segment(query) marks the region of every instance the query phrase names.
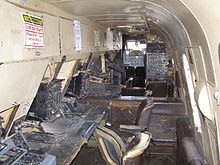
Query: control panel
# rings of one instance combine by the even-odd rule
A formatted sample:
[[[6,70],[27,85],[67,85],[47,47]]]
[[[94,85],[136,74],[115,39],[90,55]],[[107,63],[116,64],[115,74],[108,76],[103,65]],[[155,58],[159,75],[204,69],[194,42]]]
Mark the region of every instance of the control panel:
[[[4,147],[2,149],[1,147],[0,156],[0,165],[56,165],[56,160],[55,156],[50,155],[46,154],[39,154],[31,152],[29,150],[21,148],[16,147],[14,143],[11,139],[9,139],[4,143]]]
[[[26,152],[27,151],[14,147],[10,149],[5,152],[4,154],[0,155],[0,164],[5,165],[9,165],[13,164],[16,160],[22,157]]]
[[[146,66],[147,80],[149,82],[165,82],[167,78],[168,70],[168,61],[165,50],[165,45],[162,43],[150,43],[148,44],[147,45],[147,68]]]
[[[129,55],[125,55],[124,58],[124,66],[133,67],[144,67],[144,55],[134,56]]]

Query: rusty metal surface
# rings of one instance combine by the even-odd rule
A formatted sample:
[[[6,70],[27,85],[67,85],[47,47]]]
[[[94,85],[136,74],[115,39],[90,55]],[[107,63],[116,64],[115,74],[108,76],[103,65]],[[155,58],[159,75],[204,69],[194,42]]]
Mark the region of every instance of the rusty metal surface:
[[[129,103],[125,104],[113,103],[111,104],[111,108],[118,108],[122,110],[124,110],[130,108],[134,108],[135,109],[139,107],[139,104],[127,104]]]

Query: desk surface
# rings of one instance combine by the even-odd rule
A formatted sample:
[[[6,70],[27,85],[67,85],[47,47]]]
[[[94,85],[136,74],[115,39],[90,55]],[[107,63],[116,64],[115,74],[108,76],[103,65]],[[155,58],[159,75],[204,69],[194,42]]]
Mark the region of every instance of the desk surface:
[[[90,108],[87,113],[81,116],[76,116],[69,118],[60,117],[55,120],[42,124],[43,127],[46,133],[41,133],[33,132],[25,134],[26,139],[29,146],[31,150],[41,151],[46,150],[47,153],[56,156],[56,160],[58,165],[65,164],[70,164],[76,156],[80,150],[82,146],[86,143],[91,136],[96,127],[98,126],[103,117],[105,113],[105,107],[93,106],[95,107]]]

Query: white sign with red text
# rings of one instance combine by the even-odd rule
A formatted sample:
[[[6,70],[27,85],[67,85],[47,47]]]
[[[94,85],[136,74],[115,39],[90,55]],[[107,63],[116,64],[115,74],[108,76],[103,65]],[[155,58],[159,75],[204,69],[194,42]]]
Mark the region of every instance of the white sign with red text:
[[[24,21],[25,39],[24,47],[27,48],[44,48],[44,35],[43,22],[43,18],[42,18],[28,14],[24,13],[26,14],[22,14],[23,20]]]

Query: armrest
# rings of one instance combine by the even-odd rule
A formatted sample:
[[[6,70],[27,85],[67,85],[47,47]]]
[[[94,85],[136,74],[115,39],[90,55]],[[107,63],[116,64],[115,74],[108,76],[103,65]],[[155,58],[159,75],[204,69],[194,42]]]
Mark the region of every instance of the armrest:
[[[133,132],[134,133],[138,132],[142,132],[145,130],[141,128],[137,125],[120,125],[120,131],[129,132]]]
[[[150,142],[152,136],[150,132],[142,132],[141,134],[140,132],[139,139],[140,139],[138,144],[136,145],[131,149],[126,152],[123,157],[123,164],[125,164],[125,162],[129,159],[135,158],[136,157],[142,154],[143,154],[143,153],[148,146]]]

